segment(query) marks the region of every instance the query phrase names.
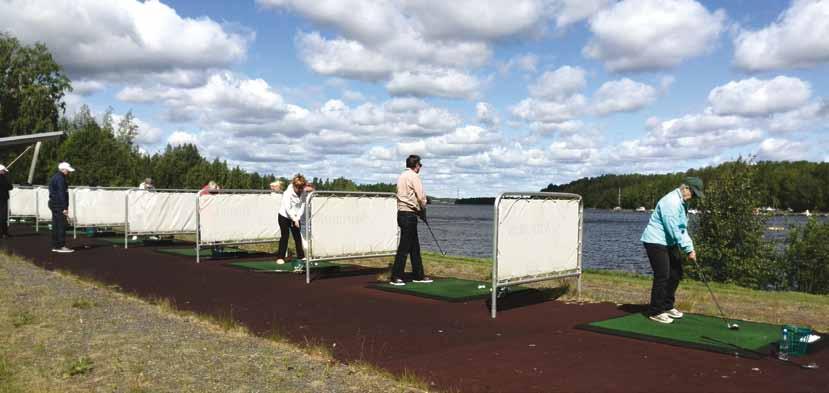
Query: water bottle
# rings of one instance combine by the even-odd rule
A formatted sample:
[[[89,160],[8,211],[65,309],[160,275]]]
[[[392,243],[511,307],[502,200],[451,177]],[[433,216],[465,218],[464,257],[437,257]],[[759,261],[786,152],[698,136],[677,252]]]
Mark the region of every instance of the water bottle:
[[[783,326],[782,331],[782,339],[779,344],[778,357],[779,359],[784,361],[789,359],[789,334],[787,326]]]

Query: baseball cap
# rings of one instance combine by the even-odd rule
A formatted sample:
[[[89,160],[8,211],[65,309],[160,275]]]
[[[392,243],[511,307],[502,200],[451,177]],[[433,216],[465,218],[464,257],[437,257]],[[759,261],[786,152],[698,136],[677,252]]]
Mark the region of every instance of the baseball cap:
[[[66,162],[62,162],[58,165],[58,169],[61,170],[67,170],[70,172],[74,172],[75,170],[76,169],[72,168],[70,164]]]

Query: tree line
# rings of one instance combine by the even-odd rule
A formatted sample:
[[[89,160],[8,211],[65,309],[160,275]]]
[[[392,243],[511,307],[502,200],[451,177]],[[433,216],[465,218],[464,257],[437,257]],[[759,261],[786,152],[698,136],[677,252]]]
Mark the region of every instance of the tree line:
[[[674,173],[649,175],[635,174],[611,174],[594,177],[586,177],[562,185],[550,184],[540,191],[551,192],[567,192],[582,195],[586,207],[607,209],[619,206],[626,209],[634,209],[640,207],[653,208],[662,196],[680,184],[686,176],[698,176],[705,181],[719,177],[732,169],[734,162],[728,162],[717,166]],[[750,182],[757,195],[758,207],[765,206],[783,210],[790,209],[797,211],[811,210],[829,212],[829,163],[823,163],[803,161],[789,162],[760,161],[752,164],[753,168]],[[621,205],[617,204],[621,189]]]

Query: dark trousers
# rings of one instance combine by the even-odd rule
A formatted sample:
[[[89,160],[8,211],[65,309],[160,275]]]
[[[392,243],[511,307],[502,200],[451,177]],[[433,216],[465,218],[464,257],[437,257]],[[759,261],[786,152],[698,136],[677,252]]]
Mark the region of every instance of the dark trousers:
[[[296,253],[296,258],[301,259],[305,258],[300,229],[294,226],[292,220],[281,215],[278,215],[278,223],[280,228],[281,236],[279,242],[279,246],[277,254],[277,258],[285,259],[287,252],[289,229],[295,243]]]
[[[656,315],[674,308],[676,290],[683,275],[682,260],[679,249],[675,246],[667,247],[663,245],[648,243],[644,243],[645,248],[653,271],[653,281],[651,293],[651,300],[648,310],[648,315]]]
[[[4,236],[9,234],[8,227],[8,200],[0,200],[0,236]]]
[[[425,276],[422,263],[418,233],[417,230],[418,218],[415,213],[409,212],[398,211],[397,216],[397,222],[400,229],[400,239],[391,273],[391,279],[403,279],[406,261],[406,257],[410,255],[414,279],[420,279]]]
[[[52,248],[57,249],[65,246],[65,234],[67,226],[66,217],[63,212],[63,209],[59,209],[51,208],[52,218]]]

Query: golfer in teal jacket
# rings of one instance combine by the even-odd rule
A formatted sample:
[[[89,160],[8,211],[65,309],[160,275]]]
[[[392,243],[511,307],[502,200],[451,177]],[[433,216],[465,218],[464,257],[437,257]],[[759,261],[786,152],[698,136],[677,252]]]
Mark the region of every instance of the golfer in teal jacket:
[[[674,307],[676,290],[683,274],[681,252],[693,260],[697,259],[692,240],[688,232],[687,201],[694,197],[703,197],[703,181],[696,177],[687,177],[684,184],[663,197],[658,203],[641,238],[647,253],[653,272],[653,281],[651,293],[651,299],[648,311],[649,318],[657,322],[669,324],[675,319],[682,318],[683,314]]]

